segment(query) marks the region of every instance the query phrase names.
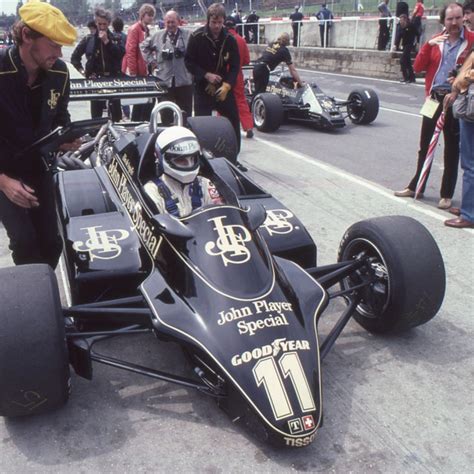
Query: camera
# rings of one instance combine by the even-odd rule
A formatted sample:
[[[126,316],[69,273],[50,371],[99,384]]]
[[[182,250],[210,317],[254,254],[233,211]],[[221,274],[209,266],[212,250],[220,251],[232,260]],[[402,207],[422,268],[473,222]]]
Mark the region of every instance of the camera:
[[[184,57],[184,51],[180,49],[175,49],[174,54],[175,58],[179,59],[180,58]]]
[[[177,59],[184,57],[184,51],[180,49],[175,49],[174,51],[169,49],[167,49],[162,51],[162,59],[165,60],[172,60],[174,56]]]
[[[162,51],[162,59],[165,60],[172,60],[174,55],[174,53],[172,50],[168,49]]]

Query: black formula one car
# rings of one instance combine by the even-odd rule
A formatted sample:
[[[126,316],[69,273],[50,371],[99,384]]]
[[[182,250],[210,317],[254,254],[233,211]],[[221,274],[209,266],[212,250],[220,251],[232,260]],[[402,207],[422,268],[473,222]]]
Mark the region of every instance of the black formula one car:
[[[434,239],[420,223],[406,216],[377,217],[351,225],[342,238],[336,263],[318,266],[316,245],[295,214],[233,166],[227,159],[203,154],[200,172],[214,182],[226,204],[205,206],[182,218],[159,214],[144,190],[144,183],[154,174],[154,143],[163,128],[156,124],[159,113],[168,106],[179,115],[176,105],[165,102],[155,107],[150,124],[124,126],[94,121],[78,122],[65,129],[58,129],[36,144],[47,155],[61,144],[86,133],[92,138],[78,151],[58,161],[64,170],[55,174],[59,220],[65,245],[64,255],[71,305],[61,305],[55,273],[46,265],[29,265],[0,269],[0,416],[14,417],[46,412],[64,405],[70,394],[70,365],[79,376],[92,379],[94,362],[192,388],[215,398],[220,407],[262,439],[292,448],[310,445],[322,420],[321,363],[351,317],[371,333],[397,333],[425,323],[435,316],[444,298],[445,276],[443,261]],[[121,337],[138,333],[148,334],[160,344],[170,340],[179,343],[191,363],[188,378],[141,365],[98,352],[104,338]],[[218,117],[202,117],[188,123],[202,143],[211,143],[209,136],[234,137],[228,120]],[[346,308],[323,341],[318,339],[318,324],[324,317],[329,300],[337,298],[346,301]],[[219,145],[209,151],[218,157]]]
[[[245,81],[245,88],[256,128],[263,132],[275,132],[285,120],[295,121],[312,125],[318,128],[327,130],[345,127],[347,116],[354,124],[371,124],[378,115],[379,107],[378,95],[371,89],[357,89],[351,92],[345,102],[328,96],[314,83],[306,84],[302,87],[296,87],[292,77],[281,70],[271,72],[266,92],[254,96],[254,87],[252,77],[247,77]]]

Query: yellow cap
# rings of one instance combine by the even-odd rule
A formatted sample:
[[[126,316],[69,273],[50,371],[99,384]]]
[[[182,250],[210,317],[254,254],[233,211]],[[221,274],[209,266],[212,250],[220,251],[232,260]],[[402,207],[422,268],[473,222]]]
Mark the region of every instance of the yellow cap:
[[[59,45],[72,45],[76,41],[77,35],[76,29],[70,24],[64,14],[57,8],[47,3],[29,0],[31,1],[22,6],[19,10],[19,14],[22,21],[33,30],[45,36]]]

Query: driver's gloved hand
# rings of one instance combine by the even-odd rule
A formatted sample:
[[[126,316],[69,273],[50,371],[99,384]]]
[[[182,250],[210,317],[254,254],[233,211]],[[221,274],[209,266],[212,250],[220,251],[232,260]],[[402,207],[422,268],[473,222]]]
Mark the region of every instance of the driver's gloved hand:
[[[231,89],[231,85],[225,82],[223,82],[221,86],[217,89],[215,96],[217,101],[223,102],[226,98],[228,94],[228,93]]]

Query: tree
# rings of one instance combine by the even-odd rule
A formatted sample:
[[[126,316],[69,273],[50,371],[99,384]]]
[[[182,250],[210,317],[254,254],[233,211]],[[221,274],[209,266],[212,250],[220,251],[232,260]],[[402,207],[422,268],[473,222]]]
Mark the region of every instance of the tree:
[[[50,3],[60,9],[70,21],[77,24],[86,23],[90,16],[90,9],[89,5],[88,0],[50,0]]]

